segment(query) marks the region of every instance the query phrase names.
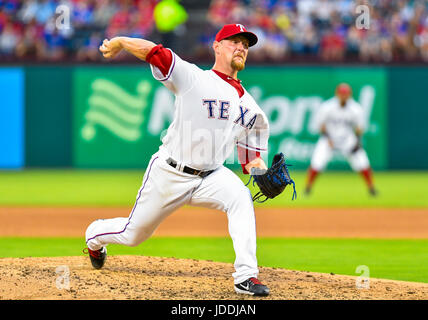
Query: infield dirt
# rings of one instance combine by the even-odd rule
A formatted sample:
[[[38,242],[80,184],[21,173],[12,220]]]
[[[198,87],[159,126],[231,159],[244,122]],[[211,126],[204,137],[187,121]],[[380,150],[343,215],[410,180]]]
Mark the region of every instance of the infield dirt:
[[[235,294],[231,275],[234,271],[232,264],[193,260],[137,256],[109,256],[105,267],[101,270],[93,270],[87,256],[39,258],[0,258],[0,299],[139,299],[152,300],[191,299],[210,300],[256,299]],[[428,213],[426,209],[405,210],[398,209],[256,209],[258,236],[315,237],[428,238]],[[296,271],[274,268],[261,267],[259,278],[271,288],[271,295],[265,299],[293,300],[342,299],[350,300],[391,299],[428,299],[428,284],[376,279],[370,278],[369,288],[357,288],[357,277]],[[0,236],[62,236],[83,236],[87,225],[95,219],[128,215],[128,208],[0,208]],[[166,219],[154,235],[227,236],[227,217],[218,211],[183,208]],[[68,274],[69,283],[60,281]]]
[[[230,264],[205,261],[140,256],[109,256],[105,267],[100,270],[92,269],[88,257],[27,258],[17,259],[6,258],[0,259],[0,299],[70,299],[74,300],[101,299],[117,299],[172,300],[176,299],[187,300],[216,300],[261,299],[235,294],[231,275],[234,267]],[[279,300],[328,299],[347,300],[362,299],[366,300],[377,299],[428,299],[428,284],[384,280],[370,279],[369,288],[359,290],[356,286],[356,277],[347,276],[293,271],[261,267],[259,278],[270,287],[271,295],[262,299]],[[63,282],[65,267],[69,270],[69,282]]]

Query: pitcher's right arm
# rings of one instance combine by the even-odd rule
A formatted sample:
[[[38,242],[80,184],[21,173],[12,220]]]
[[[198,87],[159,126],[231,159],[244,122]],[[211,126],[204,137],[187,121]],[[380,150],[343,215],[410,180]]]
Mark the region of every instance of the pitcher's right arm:
[[[138,38],[122,37],[115,37],[109,40],[105,39],[99,49],[105,58],[114,58],[123,49],[140,59],[150,64],[154,78],[163,84],[175,94],[180,94],[185,92],[191,88],[196,81],[196,74],[203,71],[195,65],[188,63],[180,58],[168,48],[164,48],[162,44],[156,44],[148,40]]]
[[[146,58],[149,53],[156,45],[156,44],[150,41],[138,38],[122,37],[115,37],[109,40],[105,39],[99,49],[105,58],[113,58],[123,49],[127,51],[136,57],[146,62]]]

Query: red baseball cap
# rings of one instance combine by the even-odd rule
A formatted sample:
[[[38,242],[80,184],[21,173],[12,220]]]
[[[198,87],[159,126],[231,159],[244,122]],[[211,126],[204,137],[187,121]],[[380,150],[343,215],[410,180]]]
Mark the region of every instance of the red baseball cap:
[[[336,92],[337,94],[350,95],[352,94],[352,90],[348,83],[340,83],[336,88]]]
[[[216,41],[220,41],[225,39],[234,35],[240,34],[244,36],[248,39],[250,47],[256,44],[258,40],[257,36],[254,33],[247,31],[245,27],[241,24],[227,24],[229,25],[224,25],[221,30],[217,33],[215,39]]]

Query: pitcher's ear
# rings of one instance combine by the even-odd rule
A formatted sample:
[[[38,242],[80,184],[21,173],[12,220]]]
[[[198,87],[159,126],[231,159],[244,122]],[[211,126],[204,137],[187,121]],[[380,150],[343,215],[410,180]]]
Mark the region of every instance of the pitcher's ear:
[[[214,51],[214,52],[218,54],[219,53],[218,50],[220,43],[221,42],[215,41],[214,40],[212,47]]]

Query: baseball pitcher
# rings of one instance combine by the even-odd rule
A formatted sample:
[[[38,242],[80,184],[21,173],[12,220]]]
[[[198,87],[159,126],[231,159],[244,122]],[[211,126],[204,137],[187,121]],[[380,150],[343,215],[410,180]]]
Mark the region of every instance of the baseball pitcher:
[[[197,206],[221,210],[227,214],[229,230],[236,256],[234,278],[234,288],[237,293],[259,296],[269,295],[269,289],[258,280],[258,266],[256,256],[256,227],[252,195],[249,190],[237,176],[222,164],[237,147],[238,156],[244,172],[254,176],[261,190],[269,189],[264,193],[268,199],[278,195],[290,181],[282,154],[276,156],[273,166],[268,169],[260,154],[268,149],[269,126],[267,117],[237,78],[238,71],[244,69],[249,47],[256,45],[257,35],[247,31],[241,24],[230,24],[223,27],[217,34],[212,46],[215,54],[215,63],[211,70],[203,70],[195,65],[183,60],[171,50],[148,40],[124,37],[116,37],[105,41],[99,48],[105,58],[114,58],[122,49],[149,63],[154,78],[167,87],[175,96],[175,114],[159,149],[152,157],[147,168],[132,211],[127,218],[96,220],[86,229],[86,242],[92,265],[98,269],[103,266],[106,258],[106,246],[112,243],[130,246],[136,246],[150,237],[160,223],[175,210],[184,205]],[[269,170],[274,170],[278,189],[271,184],[273,174]]]

